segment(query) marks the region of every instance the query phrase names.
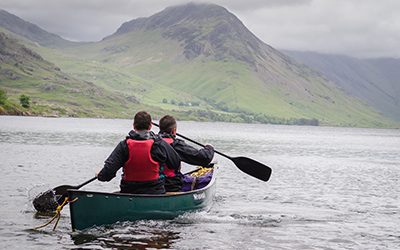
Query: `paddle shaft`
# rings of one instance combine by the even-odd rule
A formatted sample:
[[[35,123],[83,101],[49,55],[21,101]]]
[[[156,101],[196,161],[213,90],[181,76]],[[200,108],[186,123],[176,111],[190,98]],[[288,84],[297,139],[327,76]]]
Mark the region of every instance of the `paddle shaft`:
[[[176,133],[176,135],[186,140],[198,145],[202,147],[204,147],[206,146],[202,144],[193,140],[182,135],[178,133]],[[232,157],[229,156],[214,149],[214,152],[231,160],[232,160]]]
[[[88,180],[85,182],[77,186],[76,185],[76,189],[79,189],[84,186],[97,179],[97,176],[94,177],[89,180]]]
[[[59,186],[53,189],[55,191],[56,195],[62,195],[62,196],[66,195],[68,189],[79,189],[85,185],[86,185],[91,182],[97,179],[97,177],[94,177],[77,186],[65,185]]]

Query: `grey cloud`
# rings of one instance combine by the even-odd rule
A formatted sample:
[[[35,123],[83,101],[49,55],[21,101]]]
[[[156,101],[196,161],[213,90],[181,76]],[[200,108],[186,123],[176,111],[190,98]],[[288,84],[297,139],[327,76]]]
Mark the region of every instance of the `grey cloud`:
[[[312,0],[266,0],[268,1],[262,0],[257,0],[239,1],[221,0],[217,0],[213,2],[227,7],[231,10],[235,10],[243,12],[251,12],[255,10],[266,8],[271,8],[288,6],[305,5],[306,5],[312,2]],[[207,2],[209,1],[205,1],[203,2]]]

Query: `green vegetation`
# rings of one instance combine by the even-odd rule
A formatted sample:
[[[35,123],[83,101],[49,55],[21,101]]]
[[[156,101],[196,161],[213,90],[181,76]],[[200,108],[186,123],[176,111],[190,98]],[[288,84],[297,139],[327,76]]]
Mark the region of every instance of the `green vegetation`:
[[[31,107],[30,106],[30,97],[23,94],[19,97],[19,100],[22,107],[27,108]]]
[[[9,100],[6,90],[0,89],[0,115],[4,114],[7,115],[25,115],[29,114],[23,111],[22,112],[22,107],[18,105],[18,104],[11,100]]]

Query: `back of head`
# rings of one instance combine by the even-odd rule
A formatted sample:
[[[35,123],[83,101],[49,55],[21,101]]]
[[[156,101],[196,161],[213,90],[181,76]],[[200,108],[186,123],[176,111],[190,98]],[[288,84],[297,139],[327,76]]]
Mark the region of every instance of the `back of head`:
[[[166,115],[160,119],[159,124],[160,132],[163,133],[171,133],[174,128],[176,128],[176,121],[174,117],[169,115]]]
[[[134,121],[133,125],[135,130],[148,130],[152,127],[151,126],[152,119],[149,113],[145,111],[141,111],[135,114]]]

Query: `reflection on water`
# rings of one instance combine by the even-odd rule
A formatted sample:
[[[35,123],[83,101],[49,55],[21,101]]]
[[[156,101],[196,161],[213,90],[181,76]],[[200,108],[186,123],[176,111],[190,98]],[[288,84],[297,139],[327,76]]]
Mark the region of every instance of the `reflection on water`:
[[[79,247],[101,246],[103,247],[117,249],[166,249],[171,248],[174,241],[179,240],[179,232],[175,232],[166,228],[165,229],[166,223],[161,221],[151,221],[151,224],[147,221],[141,221],[137,222],[129,222],[119,223],[109,226],[96,227],[85,231],[71,234],[71,237],[75,245],[79,245]]]
[[[283,126],[245,124],[178,122],[178,132],[202,143],[211,143],[221,152],[233,157],[244,156],[257,160],[271,167],[273,171],[270,181],[264,183],[241,172],[231,161],[220,156],[215,156],[220,168],[215,201],[210,211],[186,214],[173,220],[161,221],[143,221],[123,223],[76,232],[71,231],[68,205],[64,209],[57,229],[53,232],[50,227],[38,230],[31,229],[48,221],[50,217],[36,215],[31,203],[32,196],[37,193],[61,185],[77,185],[89,179],[99,170],[114,147],[128,132],[132,124],[130,120],[15,117],[0,117],[0,179],[2,186],[0,193],[0,249],[233,249],[397,249],[400,244],[399,226],[400,222],[400,130]],[[119,184],[119,174],[110,183],[92,182],[82,189],[100,191],[114,191]]]

